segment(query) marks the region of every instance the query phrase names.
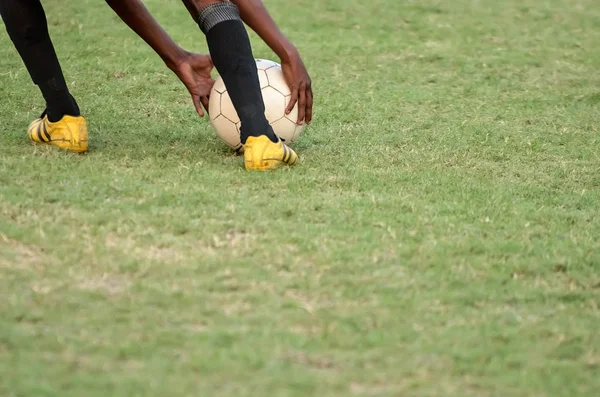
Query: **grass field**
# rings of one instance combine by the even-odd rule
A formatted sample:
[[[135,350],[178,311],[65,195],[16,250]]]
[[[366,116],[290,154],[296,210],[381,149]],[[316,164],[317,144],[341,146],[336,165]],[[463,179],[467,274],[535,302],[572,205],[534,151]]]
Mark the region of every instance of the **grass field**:
[[[99,0],[45,0],[50,27],[68,82],[90,124],[90,153],[75,156],[29,143],[24,129],[43,109],[42,99],[1,26],[0,32],[0,397],[33,396],[87,397],[182,396],[594,396],[600,389],[600,3],[596,0],[405,0],[265,0],[275,17],[304,55],[315,89],[315,121],[295,146],[302,160],[297,167],[269,173],[248,173],[203,120],[198,118],[183,86],[152,51]],[[204,38],[177,0],[152,0],[145,3],[174,38],[189,51],[206,52]],[[275,58],[254,35],[255,57]]]

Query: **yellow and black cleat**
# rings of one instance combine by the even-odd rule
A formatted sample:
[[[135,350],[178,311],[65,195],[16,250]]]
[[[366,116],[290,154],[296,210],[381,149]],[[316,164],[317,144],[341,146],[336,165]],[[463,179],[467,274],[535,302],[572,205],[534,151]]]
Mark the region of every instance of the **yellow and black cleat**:
[[[262,135],[258,137],[248,137],[244,147],[245,166],[247,170],[268,170],[275,169],[283,165],[294,165],[297,159],[297,154],[280,140],[276,143],[272,142],[267,136]]]
[[[66,115],[60,120],[56,122],[50,122],[45,112],[41,117],[33,121],[28,128],[28,135],[31,140],[38,143],[44,143],[54,145],[66,150],[78,153],[86,152],[88,148],[88,138],[87,123],[84,117],[80,116],[72,116]]]

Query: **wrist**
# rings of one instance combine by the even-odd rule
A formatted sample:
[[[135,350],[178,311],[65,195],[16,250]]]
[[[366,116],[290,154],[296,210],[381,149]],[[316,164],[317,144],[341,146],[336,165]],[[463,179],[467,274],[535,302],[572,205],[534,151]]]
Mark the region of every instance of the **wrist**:
[[[167,67],[172,70],[176,69],[186,58],[190,53],[179,47],[178,47],[172,51],[166,54],[162,57]]]
[[[288,62],[298,57],[299,55],[298,51],[293,44],[289,43],[286,43],[281,50],[277,55],[279,56],[281,62]]]

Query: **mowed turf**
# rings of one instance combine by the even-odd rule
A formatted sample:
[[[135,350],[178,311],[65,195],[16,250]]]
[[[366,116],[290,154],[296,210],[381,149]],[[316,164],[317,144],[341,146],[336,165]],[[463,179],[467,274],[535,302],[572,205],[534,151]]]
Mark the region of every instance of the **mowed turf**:
[[[238,157],[216,138],[206,120],[198,119],[184,87],[152,51],[99,0],[45,0],[49,26],[69,84],[90,124],[90,153],[74,155],[30,144],[24,130],[43,109],[43,101],[2,28],[0,41],[0,396],[33,396],[227,396],[593,396],[600,388],[600,4],[595,0],[462,0],[452,1],[266,0],[271,12],[303,54],[315,85],[315,121],[295,146],[302,159],[295,168],[266,173],[247,173]],[[190,51],[206,52],[203,36],[178,0],[154,0],[145,2],[175,40]],[[277,59],[254,35],[255,57]]]

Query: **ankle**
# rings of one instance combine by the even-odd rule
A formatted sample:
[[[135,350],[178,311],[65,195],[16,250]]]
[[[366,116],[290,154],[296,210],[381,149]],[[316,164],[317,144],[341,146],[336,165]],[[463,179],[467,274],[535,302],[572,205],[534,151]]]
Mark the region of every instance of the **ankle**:
[[[246,133],[242,125],[240,136],[241,141],[242,145],[246,143],[247,138],[252,137],[256,137],[265,136],[274,143],[280,142],[278,136],[274,132],[271,126],[267,124],[267,127],[259,130],[255,129],[250,129],[250,133]]]

